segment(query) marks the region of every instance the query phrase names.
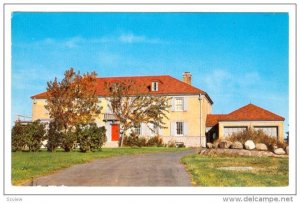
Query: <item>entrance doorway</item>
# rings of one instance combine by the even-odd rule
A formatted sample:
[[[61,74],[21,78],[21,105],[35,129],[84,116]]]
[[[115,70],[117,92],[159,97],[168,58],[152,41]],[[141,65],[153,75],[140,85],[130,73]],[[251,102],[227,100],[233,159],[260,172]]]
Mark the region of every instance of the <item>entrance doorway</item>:
[[[120,136],[119,134],[120,134],[119,124],[111,124],[112,129],[111,127],[112,142],[113,141],[118,141]]]

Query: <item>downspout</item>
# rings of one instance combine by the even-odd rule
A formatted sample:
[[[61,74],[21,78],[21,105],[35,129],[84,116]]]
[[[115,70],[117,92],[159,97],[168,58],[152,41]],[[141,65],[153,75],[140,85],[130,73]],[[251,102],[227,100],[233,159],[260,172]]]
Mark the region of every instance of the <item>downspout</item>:
[[[201,127],[202,121],[202,108],[201,101],[202,97],[201,96],[203,95],[199,94],[200,109],[200,123],[199,121],[200,125],[200,148],[202,148],[202,139],[201,135],[202,125]]]

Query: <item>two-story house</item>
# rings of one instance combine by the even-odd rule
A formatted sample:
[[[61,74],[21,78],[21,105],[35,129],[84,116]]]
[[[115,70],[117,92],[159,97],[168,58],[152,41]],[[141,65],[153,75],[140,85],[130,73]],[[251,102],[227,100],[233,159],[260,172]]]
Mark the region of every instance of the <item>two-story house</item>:
[[[106,146],[117,146],[119,138],[119,123],[112,113],[108,106],[108,102],[106,98],[109,96],[107,91],[105,91],[105,84],[114,82],[131,80],[138,88],[139,94],[160,95],[170,97],[170,107],[168,115],[168,119],[164,121],[166,124],[164,129],[156,129],[156,132],[151,131],[143,122],[133,130],[142,136],[152,136],[159,134],[165,143],[171,141],[184,143],[188,147],[205,146],[206,142],[205,129],[206,131],[206,121],[207,115],[212,113],[212,106],[213,102],[206,92],[191,85],[192,77],[191,73],[185,72],[183,75],[183,80],[181,81],[168,75],[154,76],[111,77],[97,78],[97,94],[99,98],[99,101],[103,108],[101,113],[96,119],[98,126],[105,126],[106,130],[107,141]],[[46,100],[46,92],[45,92],[32,96],[32,120],[40,119],[44,121],[49,121],[49,114],[45,108]]]

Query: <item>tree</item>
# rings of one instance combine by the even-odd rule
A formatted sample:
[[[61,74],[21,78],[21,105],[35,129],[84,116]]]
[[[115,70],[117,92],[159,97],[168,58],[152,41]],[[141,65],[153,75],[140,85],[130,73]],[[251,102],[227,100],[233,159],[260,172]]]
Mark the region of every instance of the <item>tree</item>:
[[[48,151],[51,152],[55,151],[55,149],[61,145],[62,136],[57,124],[53,121],[50,121],[49,126],[49,130],[48,128],[46,136],[47,142],[46,146]]]
[[[54,80],[47,83],[47,103],[44,107],[49,111],[49,115],[53,122],[52,126],[52,130],[53,130],[49,136],[51,144],[49,146],[50,152],[54,150],[53,148],[57,146],[56,141],[61,141],[64,146],[66,151],[70,150],[69,146],[73,144],[73,140],[74,136],[68,131],[79,124],[88,124],[93,122],[95,118],[101,111],[102,107],[99,106],[98,98],[96,92],[96,73],[94,72],[81,75],[80,76],[80,72],[76,73],[72,67],[68,70],[64,72],[64,78],[59,82],[56,77]],[[57,138],[62,135],[61,139]]]
[[[123,146],[123,138],[126,134],[129,129],[139,125],[139,124],[144,123],[148,126],[150,130],[155,131],[155,129],[148,124],[152,124],[157,128],[166,128],[163,119],[167,117],[168,110],[170,107],[169,102],[169,98],[165,96],[155,96],[148,94],[141,94],[138,87],[136,87],[135,82],[131,80],[126,81],[120,81],[112,83],[106,83],[106,88],[109,93],[108,102],[109,100],[109,107],[113,113],[120,123],[121,135],[121,146]]]

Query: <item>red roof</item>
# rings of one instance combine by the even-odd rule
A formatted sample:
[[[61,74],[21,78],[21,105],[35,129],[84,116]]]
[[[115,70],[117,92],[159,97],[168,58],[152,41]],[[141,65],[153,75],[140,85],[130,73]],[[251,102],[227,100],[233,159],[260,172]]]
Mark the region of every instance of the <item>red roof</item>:
[[[117,77],[97,78],[97,96],[109,96],[109,92],[105,89],[105,83],[111,83],[123,81],[133,81],[138,89],[138,94],[164,95],[179,95],[184,94],[182,95],[193,94],[204,94],[208,99],[212,103],[213,103],[207,93],[202,90],[192,86],[184,82],[167,75],[160,76],[141,76],[121,77]],[[30,98],[42,99],[46,99],[46,92],[45,92],[34,95]],[[158,82],[158,91],[151,91],[151,86],[152,82]]]
[[[207,117],[206,121],[206,125],[207,127],[211,127],[217,124],[221,118],[222,119],[225,115],[226,117],[226,114],[208,114]]]
[[[236,110],[228,114],[209,114],[207,115],[206,126],[209,127],[216,125],[218,122],[223,121],[282,121],[286,120],[282,117],[267,110],[257,106],[253,104],[249,104]]]

